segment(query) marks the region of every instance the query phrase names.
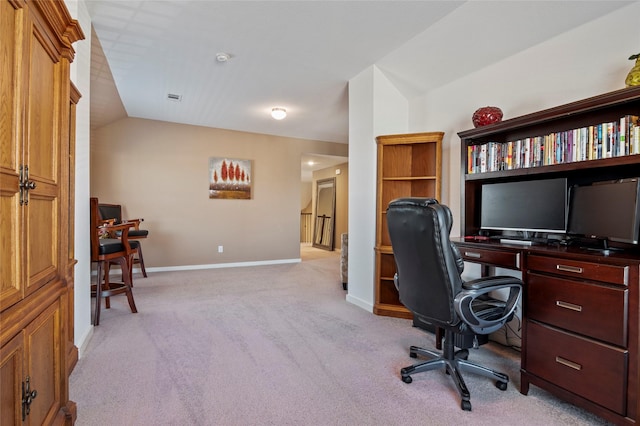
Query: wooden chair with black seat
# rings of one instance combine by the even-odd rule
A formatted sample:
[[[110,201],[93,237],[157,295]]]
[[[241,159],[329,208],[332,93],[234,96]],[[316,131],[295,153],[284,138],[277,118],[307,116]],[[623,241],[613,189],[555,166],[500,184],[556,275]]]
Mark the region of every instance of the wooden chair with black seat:
[[[148,230],[140,229],[140,223],[145,220],[143,218],[129,219],[123,219],[122,214],[122,206],[118,204],[98,203],[99,218],[105,220],[113,219],[115,224],[119,224],[125,222],[130,222],[134,224],[134,228],[129,230],[129,240],[137,240],[147,238],[149,232]],[[136,246],[136,255],[132,263],[139,264],[143,277],[147,277],[147,275],[144,263],[140,242],[134,245]]]
[[[121,293],[126,295],[132,313],[138,313],[132,291],[132,263],[135,252],[134,246],[137,242],[129,240],[128,234],[135,224],[129,222],[115,225],[112,220],[104,221],[99,218],[97,198],[90,198],[91,261],[97,263],[97,277],[96,284],[92,286],[92,295],[96,298],[93,325],[99,325],[101,305],[101,299],[105,298],[105,307],[110,309],[110,297]],[[111,263],[120,265],[122,276],[122,282],[110,282],[110,267]],[[114,238],[116,232],[118,237]]]

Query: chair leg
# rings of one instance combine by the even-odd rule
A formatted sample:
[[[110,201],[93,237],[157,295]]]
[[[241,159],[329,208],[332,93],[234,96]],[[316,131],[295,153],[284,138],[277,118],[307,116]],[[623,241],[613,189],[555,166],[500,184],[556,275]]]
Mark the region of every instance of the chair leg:
[[[137,310],[133,296],[132,289],[132,282],[131,275],[124,272],[128,270],[131,262],[126,261],[128,260],[123,257],[116,260],[120,265],[122,271],[123,271],[123,275],[122,276],[123,282],[126,287],[125,291],[132,314],[133,313],[137,313]]]
[[[127,258],[127,271],[129,278],[130,282],[130,286],[133,287],[133,265],[135,260],[134,258],[135,254],[131,254],[129,258]],[[122,272],[122,279],[123,283],[125,281],[124,276],[124,269]]]
[[[101,304],[102,284],[102,262],[98,262],[97,269],[96,295],[95,296],[96,301],[95,304],[94,316],[93,325],[95,326],[99,325],[100,313]]]
[[[112,259],[108,264],[116,264],[121,267],[121,279],[124,284],[125,280],[125,275],[128,275],[131,288],[133,285],[133,272],[134,254],[131,254],[129,258],[126,259],[126,268],[122,269],[121,263],[120,259]]]
[[[415,358],[419,355],[420,355],[427,358],[433,359],[440,358],[441,354],[438,353],[430,350],[415,346],[411,346],[410,349],[410,357]]]
[[[446,370],[453,380],[457,388],[459,394],[461,398],[461,407],[463,410],[470,411],[471,409],[470,397],[470,393],[462,376],[460,370],[459,365],[459,361],[455,360],[453,361],[447,361]]]
[[[458,360],[458,365],[461,370],[466,372],[470,372],[476,374],[505,383],[505,384],[509,382],[509,377],[505,374],[501,373],[480,365],[464,360]]]
[[[144,277],[146,278],[147,276],[142,253],[141,247],[141,243],[139,241],[138,244],[138,251],[137,249],[138,262],[140,266],[143,276]]]
[[[106,291],[110,290],[110,281],[109,283],[110,275],[110,262],[105,262],[104,273],[104,284],[103,289]],[[106,309],[110,309],[110,298],[109,296],[105,296],[105,307]]]
[[[413,374],[429,371],[440,368],[446,366],[446,360],[440,357],[436,359],[431,359],[427,361],[402,368],[401,371],[402,380],[406,382],[407,384],[412,380],[406,381],[411,378],[409,376]]]

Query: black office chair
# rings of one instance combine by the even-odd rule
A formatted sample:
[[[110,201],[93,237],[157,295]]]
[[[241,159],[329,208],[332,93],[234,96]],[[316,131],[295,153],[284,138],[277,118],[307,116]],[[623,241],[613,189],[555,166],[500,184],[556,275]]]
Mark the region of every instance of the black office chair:
[[[460,371],[468,371],[496,380],[496,386],[502,390],[506,390],[509,377],[504,374],[473,363],[467,360],[469,347],[477,345],[478,337],[487,335],[497,330],[513,317],[522,289],[522,280],[507,276],[493,276],[464,282],[461,277],[464,263],[457,248],[450,242],[449,235],[452,224],[452,216],[448,207],[431,198],[403,198],[394,200],[389,204],[386,216],[397,269],[395,280],[401,302],[412,312],[415,318],[444,330],[443,354],[414,346],[410,346],[410,356],[416,358],[418,354],[427,357],[427,361],[400,369],[402,380],[406,383],[412,383],[412,374],[444,367],[455,383],[462,399],[461,409],[471,411],[470,395]],[[509,289],[509,294],[506,302],[492,298],[487,293],[501,289]],[[456,352],[455,345],[462,349]]]

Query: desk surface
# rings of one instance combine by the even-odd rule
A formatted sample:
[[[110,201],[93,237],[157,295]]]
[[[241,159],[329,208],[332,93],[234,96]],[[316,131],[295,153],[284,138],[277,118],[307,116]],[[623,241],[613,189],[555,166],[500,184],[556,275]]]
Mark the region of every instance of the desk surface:
[[[613,251],[606,255],[597,250],[593,250],[576,246],[569,246],[557,244],[533,244],[529,246],[514,244],[503,243],[498,240],[492,240],[479,241],[469,240],[461,237],[451,239],[452,242],[461,249],[465,248],[473,250],[486,250],[499,251],[509,253],[523,253],[538,254],[560,256],[566,259],[573,259],[598,263],[621,264],[628,264],[629,262],[640,263],[640,248],[636,250]],[[474,259],[468,259],[470,262]]]

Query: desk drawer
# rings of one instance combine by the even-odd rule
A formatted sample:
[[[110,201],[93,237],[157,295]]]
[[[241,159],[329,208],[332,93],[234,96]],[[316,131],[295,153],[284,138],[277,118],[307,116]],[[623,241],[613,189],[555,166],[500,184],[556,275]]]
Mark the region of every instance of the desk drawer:
[[[593,280],[620,285],[628,285],[629,266],[610,265],[574,260],[534,255],[527,256],[527,268],[533,270],[588,280]]]
[[[551,277],[528,272],[527,277],[526,316],[532,319],[624,347],[627,343],[627,328],[626,317],[628,302],[628,291],[626,287],[613,287],[581,282],[557,277]]]
[[[465,261],[486,264],[511,269],[520,270],[520,253],[516,252],[490,250],[479,248],[475,248],[460,247],[461,254]]]
[[[622,415],[626,414],[625,394],[628,356],[627,351],[582,338],[529,321],[527,325],[526,349],[526,371],[616,412]]]

